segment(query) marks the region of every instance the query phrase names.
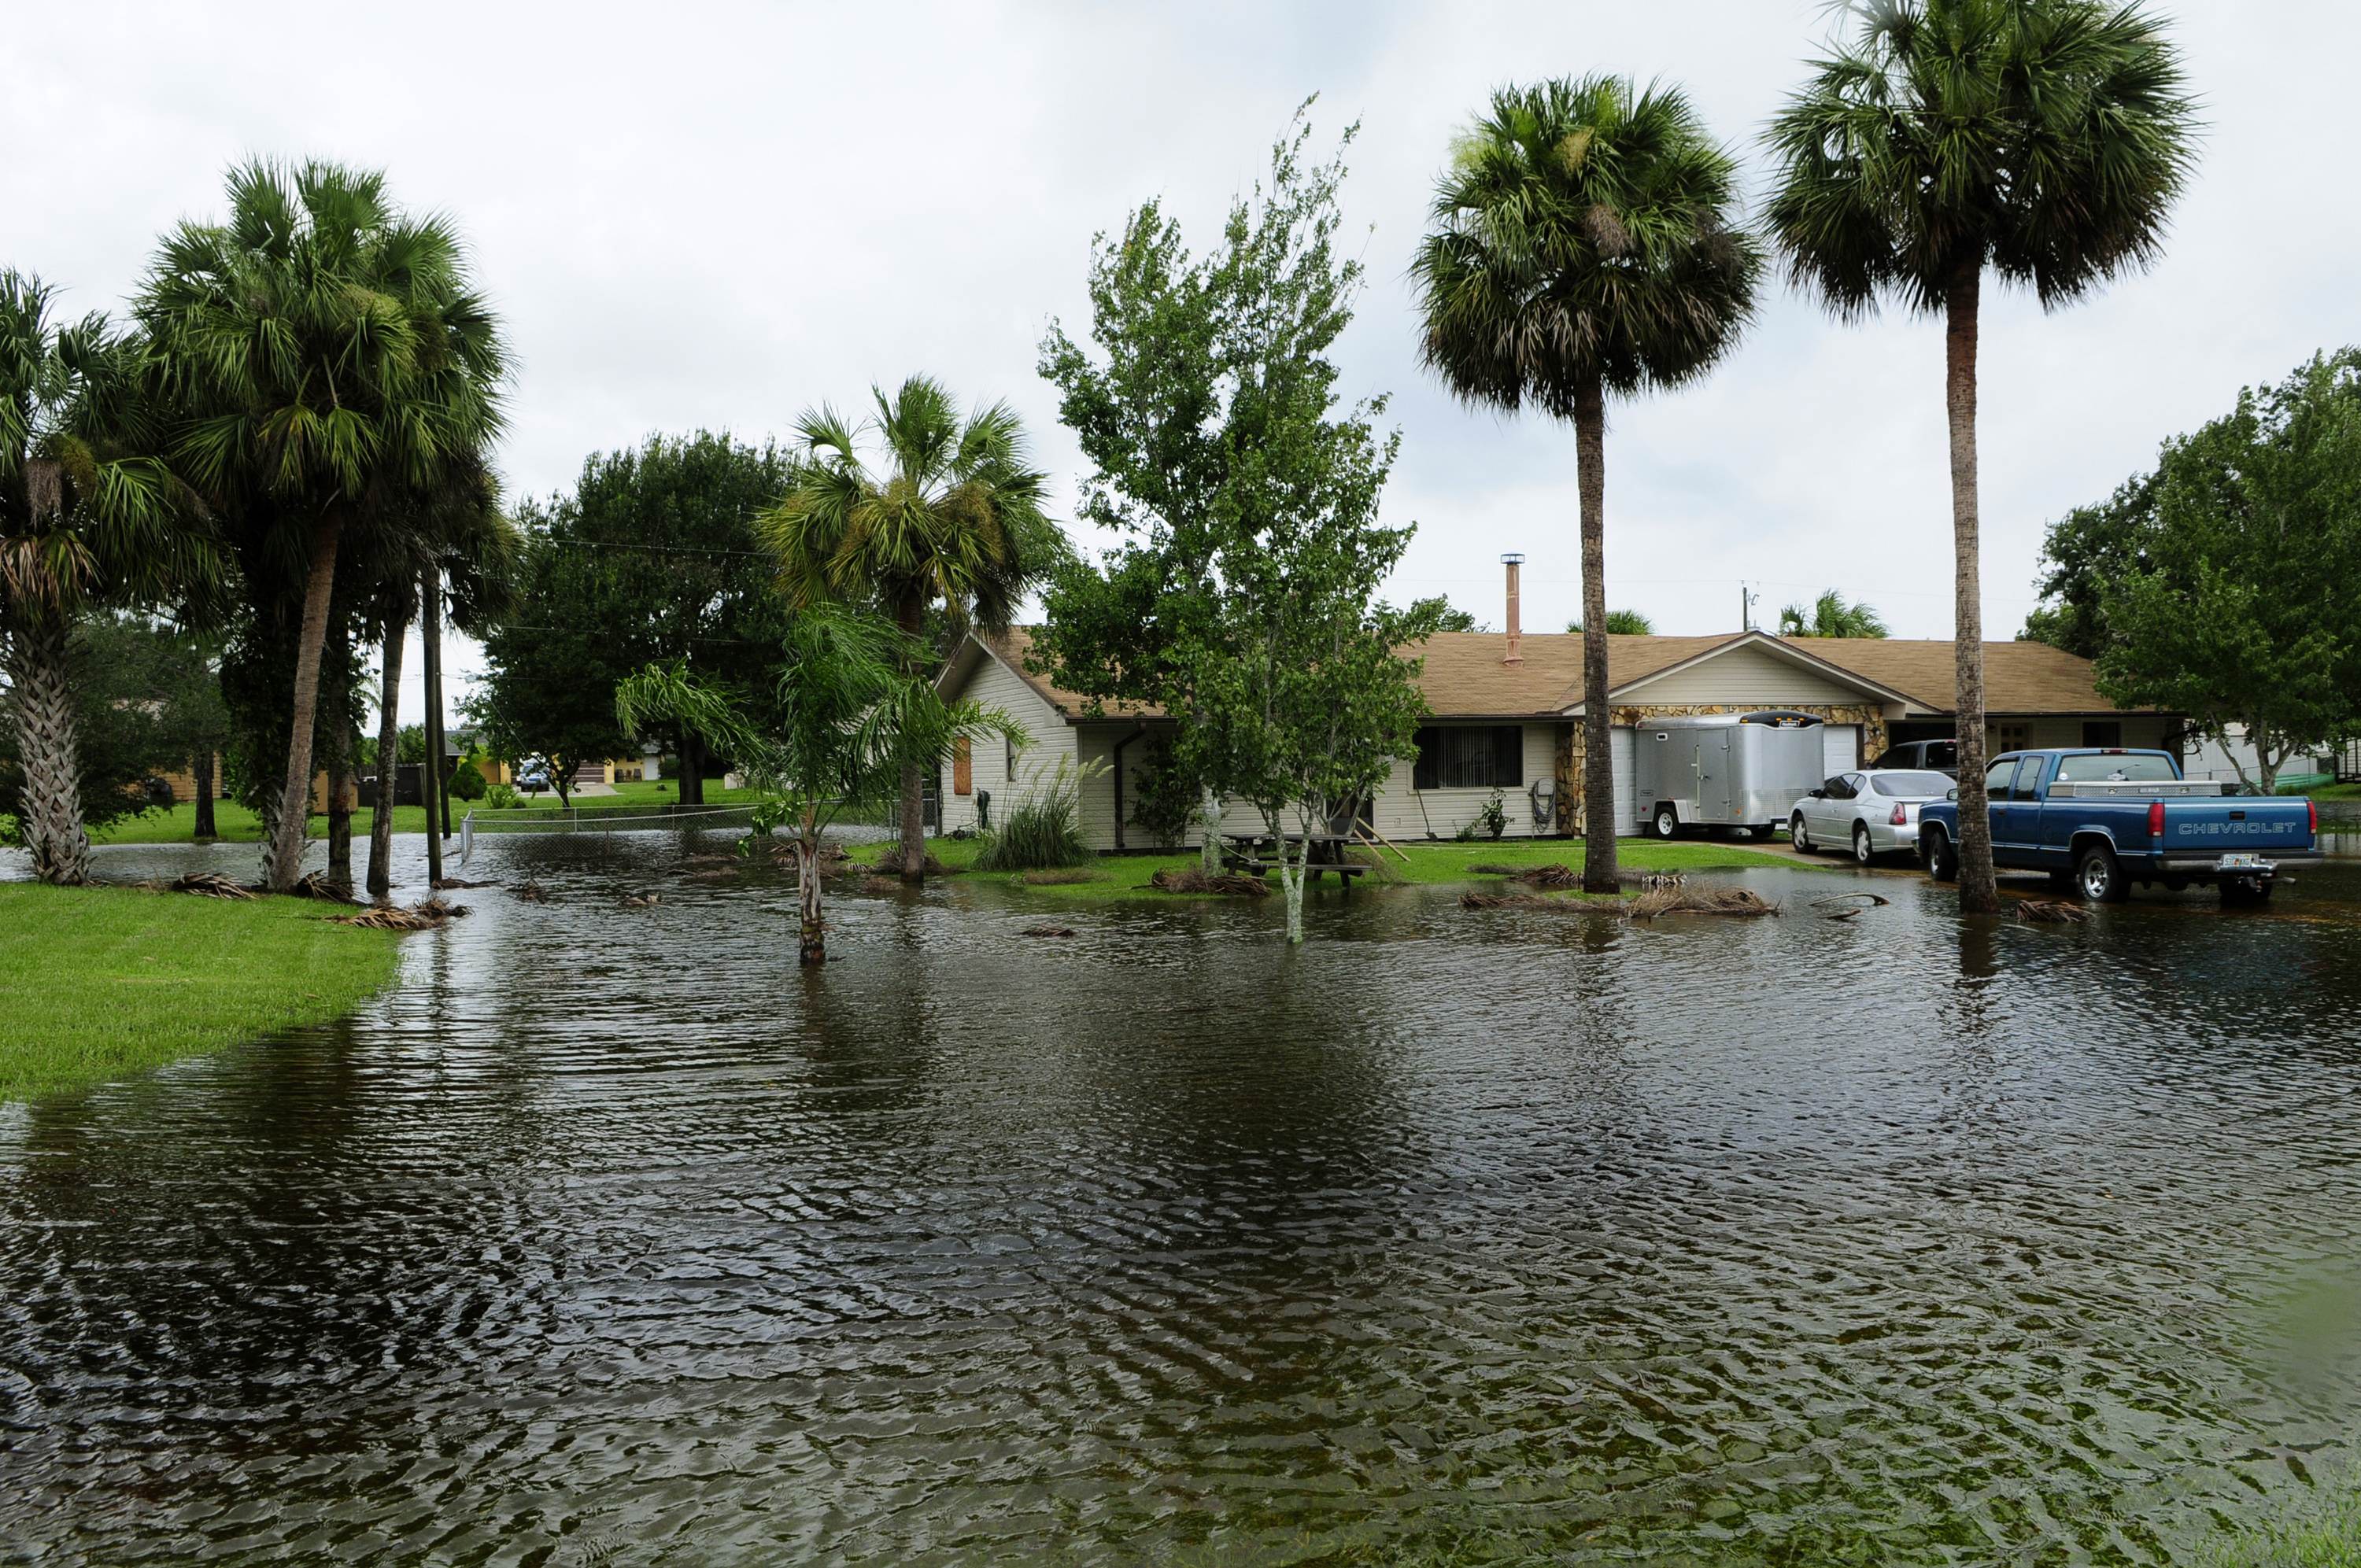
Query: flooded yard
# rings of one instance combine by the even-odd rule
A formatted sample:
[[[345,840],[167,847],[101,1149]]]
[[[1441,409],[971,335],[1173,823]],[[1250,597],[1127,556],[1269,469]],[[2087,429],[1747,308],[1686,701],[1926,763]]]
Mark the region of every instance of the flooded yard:
[[[409,940],[401,984],[356,1017],[75,1097],[0,1109],[0,1538],[36,1560],[118,1563],[287,1555],[366,1562],[1378,1562],[1414,1558],[1670,1563],[2170,1563],[2219,1521],[2264,1518],[2343,1464],[2361,1417],[2351,1352],[2361,1213],[2361,863],[2304,875],[2256,913],[2154,894],[2079,926],[1960,920],[1951,893],[1912,878],[1780,868],[1735,875],[1784,912],[1750,922],[1460,908],[1449,888],[1320,894],[1305,949],[1285,951],[1268,905],[1051,903],[961,883],[838,899],[826,970],[797,972],[791,891],[771,871],[692,875],[693,839],[642,836],[488,840],[467,874],[546,886],[545,906],[470,891],[471,917]],[[103,851],[105,875],[254,865],[241,848]],[[1809,901],[1858,888],[1894,902],[1834,921]],[[1026,937],[1049,906],[1072,938]]]

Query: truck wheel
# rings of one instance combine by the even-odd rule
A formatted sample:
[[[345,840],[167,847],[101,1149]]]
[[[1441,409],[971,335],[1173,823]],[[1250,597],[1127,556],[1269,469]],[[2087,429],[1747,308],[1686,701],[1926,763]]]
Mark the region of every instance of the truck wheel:
[[[1653,831],[1659,839],[1668,840],[1677,838],[1680,826],[1675,808],[1670,803],[1658,806],[1653,819]]]
[[[2128,896],[2129,887],[2115,854],[2103,843],[2087,849],[2077,861],[2076,879],[2082,894],[2089,902],[2104,904],[2123,902]]]
[[[1790,822],[1791,845],[1799,853],[1812,853],[1814,849],[1801,813],[1796,813]]]
[[[1866,867],[1873,863],[1874,852],[1868,828],[1865,825],[1856,824],[1853,834],[1852,852],[1857,864]]]
[[[1927,831],[1923,840],[1923,857],[1928,875],[1938,882],[1950,882],[1956,880],[1959,868],[1957,854],[1947,835],[1940,828],[1933,828]]]

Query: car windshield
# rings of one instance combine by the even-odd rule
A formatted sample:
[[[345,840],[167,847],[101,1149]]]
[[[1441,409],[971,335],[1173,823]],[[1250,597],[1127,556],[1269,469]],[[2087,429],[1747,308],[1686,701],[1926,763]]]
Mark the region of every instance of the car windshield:
[[[2103,753],[2065,756],[2060,762],[2058,783],[2097,782],[2172,783],[2179,776],[2170,761],[2164,756],[2148,754]]]
[[[1944,796],[1953,785],[1951,779],[1940,773],[1929,772],[1891,772],[1873,775],[1872,785],[1877,794],[1890,797],[1911,798]]]

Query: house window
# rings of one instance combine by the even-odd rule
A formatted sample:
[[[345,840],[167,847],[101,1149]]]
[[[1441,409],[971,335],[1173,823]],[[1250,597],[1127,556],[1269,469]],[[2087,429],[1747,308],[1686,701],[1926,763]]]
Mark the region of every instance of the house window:
[[[2123,745],[2121,720],[2085,720],[2081,727],[2081,744],[2086,747],[2105,748],[2117,748]]]
[[[1463,788],[1515,788],[1523,784],[1523,738],[1521,725],[1499,726],[1422,726],[1414,736],[1418,753],[1413,768],[1413,787],[1420,790]]]

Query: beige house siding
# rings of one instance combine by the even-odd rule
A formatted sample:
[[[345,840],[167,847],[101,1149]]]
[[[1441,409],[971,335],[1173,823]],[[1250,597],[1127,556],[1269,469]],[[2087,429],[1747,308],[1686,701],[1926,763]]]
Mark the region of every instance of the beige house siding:
[[[990,793],[992,820],[1004,821],[1006,811],[1054,770],[1061,756],[1071,765],[1076,759],[1076,731],[1040,694],[998,659],[987,656],[980,663],[961,695],[1007,716],[1025,732],[1016,758],[1016,779],[1010,779],[1006,747],[998,736],[979,736],[972,741],[973,790]],[[941,797],[941,831],[948,832],[977,827],[976,795],[958,795],[946,788]],[[949,763],[942,770],[948,785]]]
[[[1862,699],[1860,690],[1780,658],[1760,647],[1735,648],[1665,675],[1635,683],[1619,695],[1624,702],[1659,709],[1666,705],[1701,704],[1717,705],[1702,711],[1726,711],[1758,707],[1807,707],[1817,704],[1857,704]]]

